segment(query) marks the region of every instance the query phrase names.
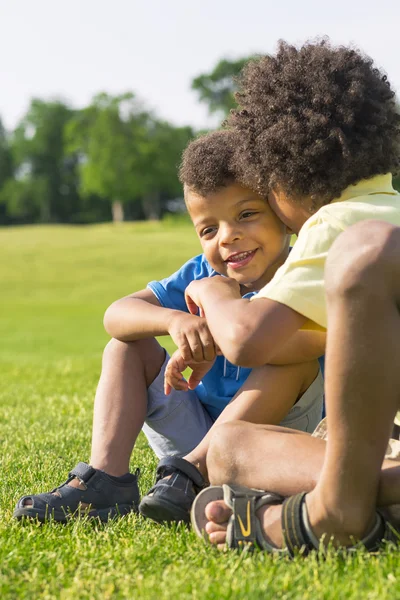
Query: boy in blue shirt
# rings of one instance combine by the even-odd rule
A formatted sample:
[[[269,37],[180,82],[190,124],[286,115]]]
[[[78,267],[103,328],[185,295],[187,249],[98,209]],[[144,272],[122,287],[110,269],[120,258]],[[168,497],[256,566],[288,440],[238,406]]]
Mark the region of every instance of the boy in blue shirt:
[[[104,519],[138,509],[139,493],[136,474],[129,473],[129,461],[137,436],[142,428],[152,448],[161,460],[158,467],[156,485],[141,503],[141,513],[158,521],[187,520],[194,497],[207,481],[206,458],[209,432],[215,420],[243,419],[263,423],[281,423],[296,429],[312,431],[321,418],[323,395],[323,383],[316,358],[324,352],[324,336],[317,335],[309,353],[304,355],[304,337],[301,333],[282,358],[276,357],[277,363],[255,370],[246,384],[250,370],[235,366],[220,355],[204,317],[189,314],[185,301],[185,290],[190,282],[220,274],[237,280],[244,296],[251,296],[267,283],[289,254],[290,233],[272,211],[266,200],[239,184],[231,164],[235,144],[231,132],[216,132],[192,142],[184,154],[181,172],[187,206],[205,253],[188,261],[178,272],[163,280],[150,282],[146,288],[112,304],[105,313],[105,328],[113,338],[104,351],[102,372],[95,400],[92,447],[90,464],[80,463],[70,473],[68,480],[50,493],[26,496],[19,500],[13,516],[66,521],[68,513],[78,513],[79,508],[90,508],[89,515]],[[164,389],[164,374],[169,358],[154,336],[170,334],[178,349],[169,364],[170,369],[182,367],[182,361],[193,369],[189,381],[178,380],[176,390]],[[243,384],[245,392],[231,402]]]

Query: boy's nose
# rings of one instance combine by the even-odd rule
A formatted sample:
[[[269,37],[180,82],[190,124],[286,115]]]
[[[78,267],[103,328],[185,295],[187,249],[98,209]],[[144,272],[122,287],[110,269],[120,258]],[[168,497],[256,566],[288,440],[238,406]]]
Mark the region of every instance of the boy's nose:
[[[236,225],[226,225],[220,228],[220,244],[229,244],[237,240],[241,239],[242,235],[240,228]]]

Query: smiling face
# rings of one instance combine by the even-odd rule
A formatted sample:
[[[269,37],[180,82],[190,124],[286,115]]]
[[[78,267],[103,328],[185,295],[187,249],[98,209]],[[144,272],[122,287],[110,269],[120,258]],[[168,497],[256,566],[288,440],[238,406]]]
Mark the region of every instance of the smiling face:
[[[232,278],[250,291],[257,291],[269,281],[288,255],[290,239],[286,226],[278,219],[266,201],[255,193],[239,184],[231,184],[205,197],[186,187],[185,198],[188,210],[200,240],[205,256],[213,268],[219,273]]]

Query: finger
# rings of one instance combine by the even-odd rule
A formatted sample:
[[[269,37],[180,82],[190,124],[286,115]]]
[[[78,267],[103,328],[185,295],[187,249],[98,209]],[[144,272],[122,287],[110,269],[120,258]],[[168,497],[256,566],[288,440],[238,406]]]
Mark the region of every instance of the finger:
[[[164,382],[164,389],[167,396],[170,393],[172,389],[184,391],[188,390],[188,383],[180,373],[178,376],[173,375],[169,375],[165,377]]]
[[[168,396],[172,389],[187,389],[187,384],[177,366],[175,361],[170,361],[167,365],[166,370],[164,376],[164,392]]]
[[[186,380],[182,380],[180,381],[174,381],[172,386],[174,390],[181,391],[187,391],[188,389],[188,384]]]
[[[200,331],[199,334],[202,345],[204,360],[209,361],[213,361],[216,356],[216,347],[213,339],[207,327],[204,331]]]
[[[209,362],[205,362],[204,364],[195,365],[191,374],[190,375],[188,382],[189,389],[195,389],[203,379],[205,375],[211,368],[213,364],[213,360]]]
[[[190,347],[191,355],[191,361],[198,362],[204,362],[203,348],[201,340],[198,331],[194,331],[187,335],[187,339]]]
[[[185,298],[186,304],[188,309],[191,314],[196,315],[198,314],[199,308],[194,300],[189,294],[185,293]]]
[[[181,356],[181,360],[182,362],[178,365],[180,366],[184,364],[182,363],[185,363],[181,370],[183,370],[186,368],[187,364],[193,360],[191,346],[190,341],[187,336],[184,336],[184,340],[182,344],[182,345],[179,346],[179,352]],[[179,362],[179,359],[176,360]]]

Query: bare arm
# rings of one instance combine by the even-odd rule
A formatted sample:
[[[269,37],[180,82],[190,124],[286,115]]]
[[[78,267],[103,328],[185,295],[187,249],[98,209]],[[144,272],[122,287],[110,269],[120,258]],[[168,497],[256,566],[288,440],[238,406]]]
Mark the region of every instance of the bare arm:
[[[297,331],[278,351],[270,360],[268,364],[277,365],[283,365],[307,362],[317,359],[325,353],[326,339],[326,332],[314,331]]]
[[[107,310],[104,317],[104,325],[108,334],[114,338],[125,342],[129,342],[141,339],[169,334],[181,353],[184,360],[198,362],[214,360],[216,353],[216,348],[205,318],[192,315],[180,310],[176,310],[162,307],[151,290],[145,289],[116,301]]]
[[[112,337],[122,341],[132,341],[140,339],[168,334],[168,325],[173,316],[176,311],[162,307],[151,290],[145,289],[115,301],[107,310],[104,317],[104,326],[108,334]]]
[[[186,293],[188,307],[192,311],[196,305],[203,310],[213,338],[225,357],[234,364],[249,367],[256,367],[270,363],[273,359],[294,334],[302,327],[306,320],[304,316],[284,305],[266,298],[260,298],[252,301],[241,298],[240,291],[238,284],[230,279],[218,276],[191,283],[188,287]]]

